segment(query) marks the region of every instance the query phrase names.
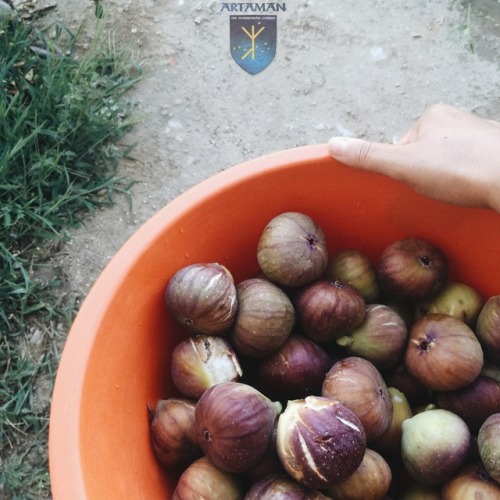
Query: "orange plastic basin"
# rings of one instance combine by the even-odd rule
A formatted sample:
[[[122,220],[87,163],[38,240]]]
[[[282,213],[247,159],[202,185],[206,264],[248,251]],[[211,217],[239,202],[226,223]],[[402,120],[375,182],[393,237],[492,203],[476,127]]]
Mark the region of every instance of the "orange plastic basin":
[[[164,289],[170,277],[183,266],[197,262],[221,262],[230,269],[237,282],[257,272],[256,247],[263,228],[273,216],[286,211],[300,211],[313,217],[324,229],[331,253],[350,247],[364,251],[375,261],[386,244],[403,237],[416,236],[431,240],[447,254],[453,277],[475,287],[486,296],[500,293],[500,216],[490,211],[455,207],[424,198],[400,183],[378,175],[360,172],[337,163],[328,156],[326,145],[304,147],[269,155],[231,168],[195,186],[164,207],[135,233],[110,262],[89,293],[70,331],[60,364],[52,400],[49,445],[50,469],[54,500],[161,499],[170,498],[177,478],[160,471],[150,448],[147,405],[156,406],[157,400],[175,394],[169,375],[170,351],[184,335],[168,316],[163,303]]]

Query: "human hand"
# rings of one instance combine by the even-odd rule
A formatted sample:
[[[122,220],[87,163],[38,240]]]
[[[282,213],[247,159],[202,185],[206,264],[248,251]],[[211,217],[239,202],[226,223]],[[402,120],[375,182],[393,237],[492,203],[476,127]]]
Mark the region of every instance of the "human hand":
[[[335,137],[328,142],[329,153],[339,161],[350,166],[383,174],[405,183],[423,195],[453,204],[481,208],[490,208],[500,213],[500,122],[484,119],[456,108],[444,105],[433,105],[427,109],[397,144],[386,144],[351,138]]]

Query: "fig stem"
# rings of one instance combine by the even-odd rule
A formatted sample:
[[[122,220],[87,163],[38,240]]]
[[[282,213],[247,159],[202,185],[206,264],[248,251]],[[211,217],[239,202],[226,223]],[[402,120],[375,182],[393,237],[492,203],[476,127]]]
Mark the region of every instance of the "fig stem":
[[[348,347],[353,344],[354,340],[353,336],[349,335],[344,335],[336,340],[336,342],[339,346],[344,347]]]

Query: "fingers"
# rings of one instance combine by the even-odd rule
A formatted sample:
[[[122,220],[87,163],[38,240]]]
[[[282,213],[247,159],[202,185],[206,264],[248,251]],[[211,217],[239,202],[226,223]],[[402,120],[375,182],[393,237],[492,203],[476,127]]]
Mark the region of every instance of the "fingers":
[[[404,146],[399,145],[371,142],[361,139],[341,137],[334,137],[329,141],[328,146],[329,151],[332,156],[339,161],[347,165],[388,175],[398,178],[402,170],[410,166],[408,156],[404,151]]]

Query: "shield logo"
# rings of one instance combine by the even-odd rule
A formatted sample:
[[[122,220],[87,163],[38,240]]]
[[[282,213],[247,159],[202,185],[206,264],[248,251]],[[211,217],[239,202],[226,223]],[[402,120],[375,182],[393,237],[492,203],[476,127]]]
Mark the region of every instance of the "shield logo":
[[[235,15],[230,17],[230,46],[231,54],[235,62],[244,70],[249,74],[254,75],[262,71],[270,64],[274,57],[276,52],[277,30],[277,16],[252,16],[254,15],[240,16]]]

